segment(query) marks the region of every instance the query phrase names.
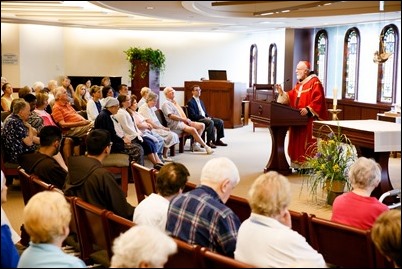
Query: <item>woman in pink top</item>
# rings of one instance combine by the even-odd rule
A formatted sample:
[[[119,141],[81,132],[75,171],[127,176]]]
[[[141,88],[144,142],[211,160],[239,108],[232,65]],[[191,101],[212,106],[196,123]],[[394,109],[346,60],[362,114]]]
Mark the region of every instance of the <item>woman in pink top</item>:
[[[370,229],[377,218],[381,213],[388,210],[388,207],[382,203],[375,197],[370,196],[373,190],[377,187],[381,180],[381,166],[373,160],[361,156],[351,167],[349,173],[349,177],[352,187],[352,191],[343,194],[337,197],[334,201],[332,211],[332,221],[348,225],[365,230]]]
[[[45,126],[54,125],[52,126],[56,126],[58,125],[54,122],[52,117],[45,109],[48,105],[48,101],[49,97],[48,93],[41,92],[36,94],[36,98],[37,102],[36,105],[36,109],[34,110],[38,115],[42,117]]]

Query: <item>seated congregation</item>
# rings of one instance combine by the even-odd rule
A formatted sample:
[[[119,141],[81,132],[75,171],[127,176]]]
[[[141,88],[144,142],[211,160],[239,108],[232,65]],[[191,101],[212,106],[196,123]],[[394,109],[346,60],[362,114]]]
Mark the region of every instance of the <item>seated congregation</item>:
[[[68,201],[71,215],[68,219],[69,233],[59,237],[55,250],[69,252],[74,251],[86,265],[100,264],[104,267],[135,267],[144,266],[174,268],[180,267],[195,268],[233,267],[238,268],[265,267],[354,267],[377,268],[396,267],[400,265],[400,240],[394,241],[395,237],[400,238],[400,209],[384,210],[368,229],[357,228],[352,225],[320,218],[304,212],[296,212],[288,209],[291,197],[289,180],[284,176],[272,171],[258,176],[250,188],[247,199],[231,195],[240,180],[239,173],[234,163],[226,157],[213,158],[202,167],[199,186],[187,181],[190,173],[184,165],[173,162],[165,165],[159,170],[153,169],[153,190],[141,200],[136,208],[132,207],[133,213],[122,217],[115,208],[89,200],[87,194],[98,192],[103,199],[109,195],[100,191],[108,184],[101,181],[102,175],[110,172],[101,168],[102,156],[110,153],[110,137],[107,131],[94,130],[87,137],[99,143],[90,143],[104,149],[99,153],[88,147],[88,157],[78,157],[91,159],[94,174],[88,176],[88,181],[77,187],[81,192],[69,193],[68,188],[63,191],[51,184],[41,183],[42,189],[31,187],[31,197],[27,201],[27,206],[38,193],[56,192],[55,198]],[[20,178],[22,184],[23,180],[32,181],[31,186],[38,183],[38,177],[32,174]],[[26,262],[24,256],[32,255],[32,251],[24,252],[37,245],[32,243],[22,254],[20,262]],[[121,198],[116,199],[122,205],[126,204],[122,190],[115,190]],[[55,265],[74,261],[63,257],[62,261],[47,260]],[[31,238],[34,233],[24,218],[24,227]],[[371,168],[357,163],[352,171]],[[31,207],[25,206],[24,215]],[[116,188],[120,188],[117,184],[108,182]],[[72,250],[74,239],[76,243],[76,249]],[[139,230],[147,231],[145,237]],[[105,198],[103,202],[114,203]],[[90,162],[82,158],[81,163]]]
[[[54,87],[51,111],[47,113],[48,93],[25,94],[25,98],[14,99],[9,115],[2,124],[2,171],[4,161],[16,164],[25,203],[20,243],[27,248],[16,257],[12,239],[13,229],[2,220],[2,266],[7,257],[15,257],[7,267],[45,266],[80,267],[92,266],[111,267],[221,268],[226,267],[244,268],[259,267],[362,267],[369,268],[400,267],[400,209],[390,209],[370,195],[379,182],[381,170],[375,162],[362,157],[351,167],[349,174],[353,189],[335,199],[331,221],[308,213],[289,210],[291,196],[289,180],[285,176],[273,171],[258,176],[250,187],[247,199],[231,194],[241,179],[237,168],[233,161],[225,157],[212,158],[202,166],[199,186],[189,182],[190,171],[182,164],[173,161],[171,148],[177,144],[182,147],[187,135],[191,136],[191,150],[213,154],[216,146],[224,146],[222,129],[216,134],[207,133],[207,140],[202,139],[206,126],[193,115],[189,117],[174,99],[174,88],[168,87],[164,90],[167,100],[159,111],[162,121],[155,113],[156,93],[144,94],[144,103],[137,109],[136,98],[122,91],[118,96],[110,86],[90,87],[92,101],[82,102],[72,93],[68,78],[64,78],[62,87]],[[138,200],[136,208],[127,201],[128,181],[133,180]],[[96,110],[94,118],[89,119],[89,113],[81,115],[76,107]],[[6,201],[7,184],[2,172],[2,203]],[[152,163],[152,167],[145,167],[144,156]],[[77,92],[85,96],[84,86],[80,86]],[[195,100],[190,109],[192,114],[198,104]],[[3,239],[10,243],[3,250]],[[195,99],[200,99],[195,86]]]

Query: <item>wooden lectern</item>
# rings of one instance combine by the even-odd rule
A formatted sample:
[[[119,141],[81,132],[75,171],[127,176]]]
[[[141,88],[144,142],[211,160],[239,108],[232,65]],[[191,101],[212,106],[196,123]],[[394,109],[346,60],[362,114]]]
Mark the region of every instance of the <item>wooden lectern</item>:
[[[261,124],[268,125],[272,139],[272,151],[268,163],[264,169],[264,173],[271,170],[276,171],[284,175],[288,175],[292,172],[286,159],[284,145],[285,137],[289,127],[292,126],[307,125],[308,120],[308,116],[301,116],[299,110],[273,101],[265,102],[267,101],[252,100],[254,101],[250,101],[250,117],[252,121]]]

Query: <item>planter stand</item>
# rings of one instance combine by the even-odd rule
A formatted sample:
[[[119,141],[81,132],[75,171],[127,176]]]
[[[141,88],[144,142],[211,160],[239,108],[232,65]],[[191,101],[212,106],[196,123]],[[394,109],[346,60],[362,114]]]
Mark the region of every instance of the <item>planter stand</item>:
[[[337,197],[342,194],[344,193],[342,192],[340,192],[328,191],[327,198],[327,204],[332,206],[335,199]]]

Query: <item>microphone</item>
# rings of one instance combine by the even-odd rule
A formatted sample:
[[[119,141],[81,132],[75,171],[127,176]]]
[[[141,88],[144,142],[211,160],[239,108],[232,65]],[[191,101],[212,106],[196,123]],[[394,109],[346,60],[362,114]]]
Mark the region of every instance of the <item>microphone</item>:
[[[274,94],[273,97],[275,101],[276,101],[276,100],[278,96],[277,97],[278,94],[276,90],[274,90]],[[286,80],[279,84],[275,84],[277,85],[281,85],[284,84],[290,80],[290,78],[287,78]]]

